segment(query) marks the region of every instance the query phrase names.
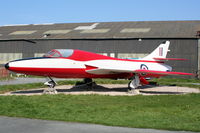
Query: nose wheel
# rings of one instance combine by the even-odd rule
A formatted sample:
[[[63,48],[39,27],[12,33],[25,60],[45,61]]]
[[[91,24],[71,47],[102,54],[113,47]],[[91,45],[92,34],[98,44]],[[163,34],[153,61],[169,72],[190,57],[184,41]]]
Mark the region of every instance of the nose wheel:
[[[50,77],[48,77],[49,79],[49,81],[45,82],[44,85],[46,85],[50,88],[44,90],[43,93],[46,94],[57,94],[57,92],[55,88],[54,88],[57,83]]]

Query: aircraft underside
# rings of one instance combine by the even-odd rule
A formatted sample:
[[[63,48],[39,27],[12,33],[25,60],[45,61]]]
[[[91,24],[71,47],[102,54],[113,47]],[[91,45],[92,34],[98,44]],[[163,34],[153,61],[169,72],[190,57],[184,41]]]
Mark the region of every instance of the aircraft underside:
[[[13,71],[17,73],[21,73],[29,75],[42,76],[50,77],[63,78],[108,78],[117,79],[121,78],[124,79],[128,79],[132,77],[134,75],[131,73],[125,73],[107,74],[103,74],[99,75],[87,73],[86,70],[87,69],[79,68],[66,68],[68,69],[62,68],[16,68],[12,67],[14,68],[9,68]]]

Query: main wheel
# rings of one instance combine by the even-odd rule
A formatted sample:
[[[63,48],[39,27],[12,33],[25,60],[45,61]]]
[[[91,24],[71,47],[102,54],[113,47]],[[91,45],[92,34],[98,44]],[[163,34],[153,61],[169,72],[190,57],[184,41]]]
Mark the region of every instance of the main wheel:
[[[86,78],[85,77],[84,82],[88,87],[87,90],[92,90],[93,88],[93,84],[94,84],[91,78]]]
[[[135,89],[131,87],[131,82],[132,82],[131,80],[128,84],[128,91],[131,91],[133,89]]]
[[[92,81],[92,79],[90,78],[85,78],[84,81],[85,84],[93,82]]]

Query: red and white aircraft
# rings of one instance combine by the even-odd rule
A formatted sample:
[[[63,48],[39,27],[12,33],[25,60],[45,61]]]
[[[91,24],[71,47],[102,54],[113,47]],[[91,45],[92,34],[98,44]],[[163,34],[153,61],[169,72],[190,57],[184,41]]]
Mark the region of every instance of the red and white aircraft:
[[[164,63],[165,60],[183,60],[185,59],[170,58],[166,58],[166,57],[170,43],[169,41],[165,41],[157,47],[154,51],[144,58],[135,60],[114,58],[90,52],[80,50],[66,49],[54,49],[49,52],[42,57],[30,58],[22,59],[11,61],[5,65],[5,68],[11,71],[24,74],[42,76],[49,77],[51,80],[45,83],[53,89],[56,83],[50,77],[65,78],[85,78],[87,82],[92,82],[91,78],[98,78],[127,79],[131,79],[129,86],[130,89],[134,89],[141,85],[144,85],[150,83],[145,79],[152,77],[158,78],[162,76],[171,75],[194,75],[190,73],[176,72],[172,72],[172,68]]]

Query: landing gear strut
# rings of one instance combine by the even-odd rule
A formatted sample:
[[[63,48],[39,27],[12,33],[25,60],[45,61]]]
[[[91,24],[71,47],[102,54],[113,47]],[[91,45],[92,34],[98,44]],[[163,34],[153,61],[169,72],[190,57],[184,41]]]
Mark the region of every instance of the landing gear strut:
[[[138,94],[139,92],[135,90],[137,87],[141,86],[139,77],[136,73],[135,75],[129,83],[128,86],[128,92],[131,93]]]
[[[57,83],[50,77],[48,77],[49,79],[49,81],[45,82],[44,85],[46,85],[50,88],[44,90],[43,93],[46,94],[57,94],[57,92],[55,88],[54,88]]]
[[[93,79],[89,78],[85,78],[85,80],[84,78],[82,82],[78,82],[77,81],[76,86],[83,86],[87,87],[87,90],[92,90],[94,86],[96,83],[91,80]]]
[[[87,85],[87,90],[92,90],[94,85],[95,85],[95,81],[94,83],[91,78],[85,78],[84,80],[84,84]]]

